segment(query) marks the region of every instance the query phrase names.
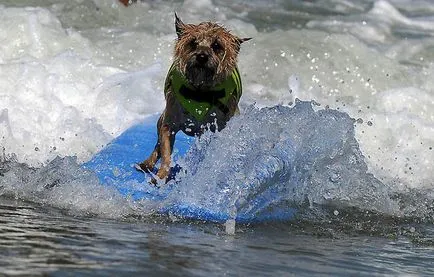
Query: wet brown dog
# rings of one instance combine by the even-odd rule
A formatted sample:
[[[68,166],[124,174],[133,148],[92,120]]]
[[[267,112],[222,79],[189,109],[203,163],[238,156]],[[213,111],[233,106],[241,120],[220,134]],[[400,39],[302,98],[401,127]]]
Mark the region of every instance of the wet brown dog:
[[[151,172],[154,168],[157,161],[161,158],[161,165],[156,175],[160,179],[166,179],[169,173],[172,153],[176,133],[181,130],[188,135],[193,136],[201,135],[207,129],[214,131],[223,129],[228,121],[238,110],[238,105],[242,92],[241,80],[237,67],[237,57],[242,43],[251,38],[239,38],[220,25],[210,22],[203,22],[199,24],[184,24],[175,13],[175,27],[178,38],[175,46],[174,61],[167,75],[164,90],[166,102],[166,107],[157,123],[158,139],[154,150],[148,158],[138,165],[140,170]]]

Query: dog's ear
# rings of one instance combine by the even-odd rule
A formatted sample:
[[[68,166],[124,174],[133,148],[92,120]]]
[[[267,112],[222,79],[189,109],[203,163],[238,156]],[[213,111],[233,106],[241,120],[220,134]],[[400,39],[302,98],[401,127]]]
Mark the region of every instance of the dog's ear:
[[[237,38],[238,43],[241,45],[242,43],[252,39],[253,38]]]
[[[185,25],[175,12],[175,27],[178,38],[182,38],[181,37],[183,33],[183,30]]]

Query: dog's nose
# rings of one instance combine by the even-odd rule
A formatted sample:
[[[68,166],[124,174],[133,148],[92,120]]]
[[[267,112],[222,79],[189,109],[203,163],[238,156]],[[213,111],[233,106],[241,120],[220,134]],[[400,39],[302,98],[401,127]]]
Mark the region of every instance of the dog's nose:
[[[208,55],[204,53],[199,53],[201,54],[197,54],[196,58],[197,62],[201,64],[205,64],[208,60]]]

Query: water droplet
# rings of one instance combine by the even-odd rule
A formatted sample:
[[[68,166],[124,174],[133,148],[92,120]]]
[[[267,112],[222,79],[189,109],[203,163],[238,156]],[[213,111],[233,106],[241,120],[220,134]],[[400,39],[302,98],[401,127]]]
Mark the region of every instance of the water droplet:
[[[224,227],[225,225],[225,232],[230,235],[234,235],[235,233],[236,227],[236,223],[234,219],[229,219],[225,222]]]

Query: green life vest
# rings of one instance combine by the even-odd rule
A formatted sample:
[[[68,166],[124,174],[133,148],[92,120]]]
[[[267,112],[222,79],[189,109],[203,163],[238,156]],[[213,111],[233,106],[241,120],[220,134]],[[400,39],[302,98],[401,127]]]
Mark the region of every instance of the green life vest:
[[[175,96],[185,110],[198,121],[201,122],[215,106],[225,114],[229,112],[229,110],[227,106],[229,101],[233,97],[235,97],[237,103],[241,97],[242,91],[241,79],[237,68],[234,69],[230,76],[221,83],[210,89],[203,91],[198,90],[192,87],[180,71],[172,64],[167,76],[165,85],[166,89],[170,85]]]

